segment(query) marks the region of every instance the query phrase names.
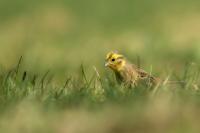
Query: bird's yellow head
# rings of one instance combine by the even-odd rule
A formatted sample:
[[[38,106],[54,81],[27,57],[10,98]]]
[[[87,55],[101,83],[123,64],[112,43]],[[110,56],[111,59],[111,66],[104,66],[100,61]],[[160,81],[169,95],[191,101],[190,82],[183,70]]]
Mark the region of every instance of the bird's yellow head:
[[[115,52],[111,51],[113,52],[109,52],[106,57],[106,61],[105,66],[108,67],[117,72],[118,71],[122,70],[124,68],[126,61],[124,56],[120,54],[117,53],[119,52]]]

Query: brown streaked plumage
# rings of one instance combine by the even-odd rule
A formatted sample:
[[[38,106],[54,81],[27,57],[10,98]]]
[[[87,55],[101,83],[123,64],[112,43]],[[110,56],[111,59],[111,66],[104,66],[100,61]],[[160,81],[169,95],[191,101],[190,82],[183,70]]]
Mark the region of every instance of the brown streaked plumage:
[[[119,83],[124,83],[133,86],[137,86],[137,85],[140,81],[144,81],[149,85],[156,85],[160,83],[160,81],[159,79],[152,76],[143,70],[139,68],[135,65],[130,63],[123,55],[119,54],[116,52],[111,52],[107,54],[106,58],[106,62],[105,66],[111,68],[114,72],[116,76],[116,78]]]

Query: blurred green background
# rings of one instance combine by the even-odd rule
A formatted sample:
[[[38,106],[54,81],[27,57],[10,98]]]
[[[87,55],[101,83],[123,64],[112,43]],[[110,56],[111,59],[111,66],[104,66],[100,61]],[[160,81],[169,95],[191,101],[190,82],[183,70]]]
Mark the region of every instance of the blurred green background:
[[[200,57],[200,49],[199,45],[200,41],[200,11],[199,7],[200,1],[196,0],[170,0],[166,1],[150,0],[86,0],[59,0],[55,1],[23,0],[0,0],[0,63],[5,68],[12,68],[21,55],[25,58],[24,65],[28,71],[38,72],[42,72],[48,69],[61,76],[75,73],[82,63],[90,70],[92,66],[96,66],[100,71],[104,71],[104,62],[105,54],[112,50],[117,50],[126,55],[133,63],[138,56],[140,56],[143,67],[148,70],[152,64],[154,70],[161,72],[166,71],[162,68],[171,69],[179,68],[186,62],[197,62]]]
[[[94,133],[118,133],[147,132],[158,133],[162,132],[179,133],[198,133],[199,129],[199,102],[199,85],[200,41],[200,0],[55,0],[0,0],[0,115],[0,130],[5,132],[14,133],[41,133],[54,133]],[[141,92],[136,92],[132,91],[122,92],[120,87],[110,83],[104,77],[111,72],[104,68],[105,55],[112,50],[117,50],[123,54],[131,61],[135,64],[140,56],[142,67],[149,72],[152,68],[154,74],[164,79],[173,72],[182,77],[187,66],[184,64],[197,64],[192,68],[185,72],[186,85],[175,87],[164,86],[158,89],[158,93],[152,96],[152,91],[147,92],[141,88]],[[64,83],[67,77],[74,76],[80,76],[80,67],[82,63],[86,71],[86,75],[94,73],[93,66],[99,71],[104,84],[100,86],[99,82],[94,81],[94,89],[83,82],[76,81],[69,82],[69,86],[65,87],[61,86],[54,82],[43,85],[40,80],[45,73],[50,70],[49,76],[53,75],[58,82]],[[22,73],[20,73],[20,80],[10,74],[9,76],[9,70],[16,66],[20,56],[23,56],[23,61],[20,68],[21,72],[25,70],[31,76],[26,80],[21,82]],[[35,74],[40,76],[36,84],[32,85],[31,81]]]

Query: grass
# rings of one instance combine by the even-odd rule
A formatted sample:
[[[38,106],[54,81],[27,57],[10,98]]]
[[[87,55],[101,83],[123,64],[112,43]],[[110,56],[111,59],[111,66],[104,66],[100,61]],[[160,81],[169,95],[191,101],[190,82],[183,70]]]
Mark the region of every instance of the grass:
[[[1,114],[0,125],[1,131],[8,132],[78,132],[141,132],[164,132],[187,132],[199,132],[198,117],[200,101],[199,80],[199,67],[191,64],[186,65],[186,68],[181,77],[175,76],[178,79],[186,82],[168,85],[169,84],[163,85],[157,88],[148,88],[144,86],[139,86],[135,88],[128,88],[118,85],[115,81],[112,75],[102,76],[94,66],[93,73],[90,79],[85,71],[83,65],[80,66],[79,78],[69,77],[60,85],[56,84],[50,75],[49,76],[50,71],[46,71],[42,76],[38,76],[30,74],[22,69],[23,59],[20,58],[19,63],[11,70],[1,72],[0,81],[0,102]]]
[[[67,0],[49,1],[29,0],[31,1],[19,0],[12,1],[6,0],[0,0],[0,37],[0,131],[7,133],[52,133],[130,133],[134,132],[141,133],[145,132],[160,133],[196,133],[200,132],[199,124],[200,120],[199,115],[200,111],[200,68],[199,64],[200,54],[199,44],[200,40],[199,17],[199,1],[195,0],[152,1],[124,0],[123,2],[115,0],[101,0],[97,1],[89,0]],[[146,86],[140,85],[135,88],[127,88],[117,84],[113,74],[103,66],[106,53],[112,50],[117,50],[123,54],[132,62],[138,64],[147,71],[165,80],[185,81],[174,84],[165,84],[156,88],[147,88]],[[23,58],[19,58],[22,54]]]

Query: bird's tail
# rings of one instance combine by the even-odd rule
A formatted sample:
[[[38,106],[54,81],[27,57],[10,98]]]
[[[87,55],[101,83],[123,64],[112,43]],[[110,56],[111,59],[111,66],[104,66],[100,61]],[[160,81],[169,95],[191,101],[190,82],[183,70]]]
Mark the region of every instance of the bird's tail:
[[[161,79],[153,76],[149,76],[149,82],[150,82],[155,85],[160,84],[166,85],[167,84],[184,84],[187,82],[185,81],[173,81],[168,79],[168,78],[164,80]]]

